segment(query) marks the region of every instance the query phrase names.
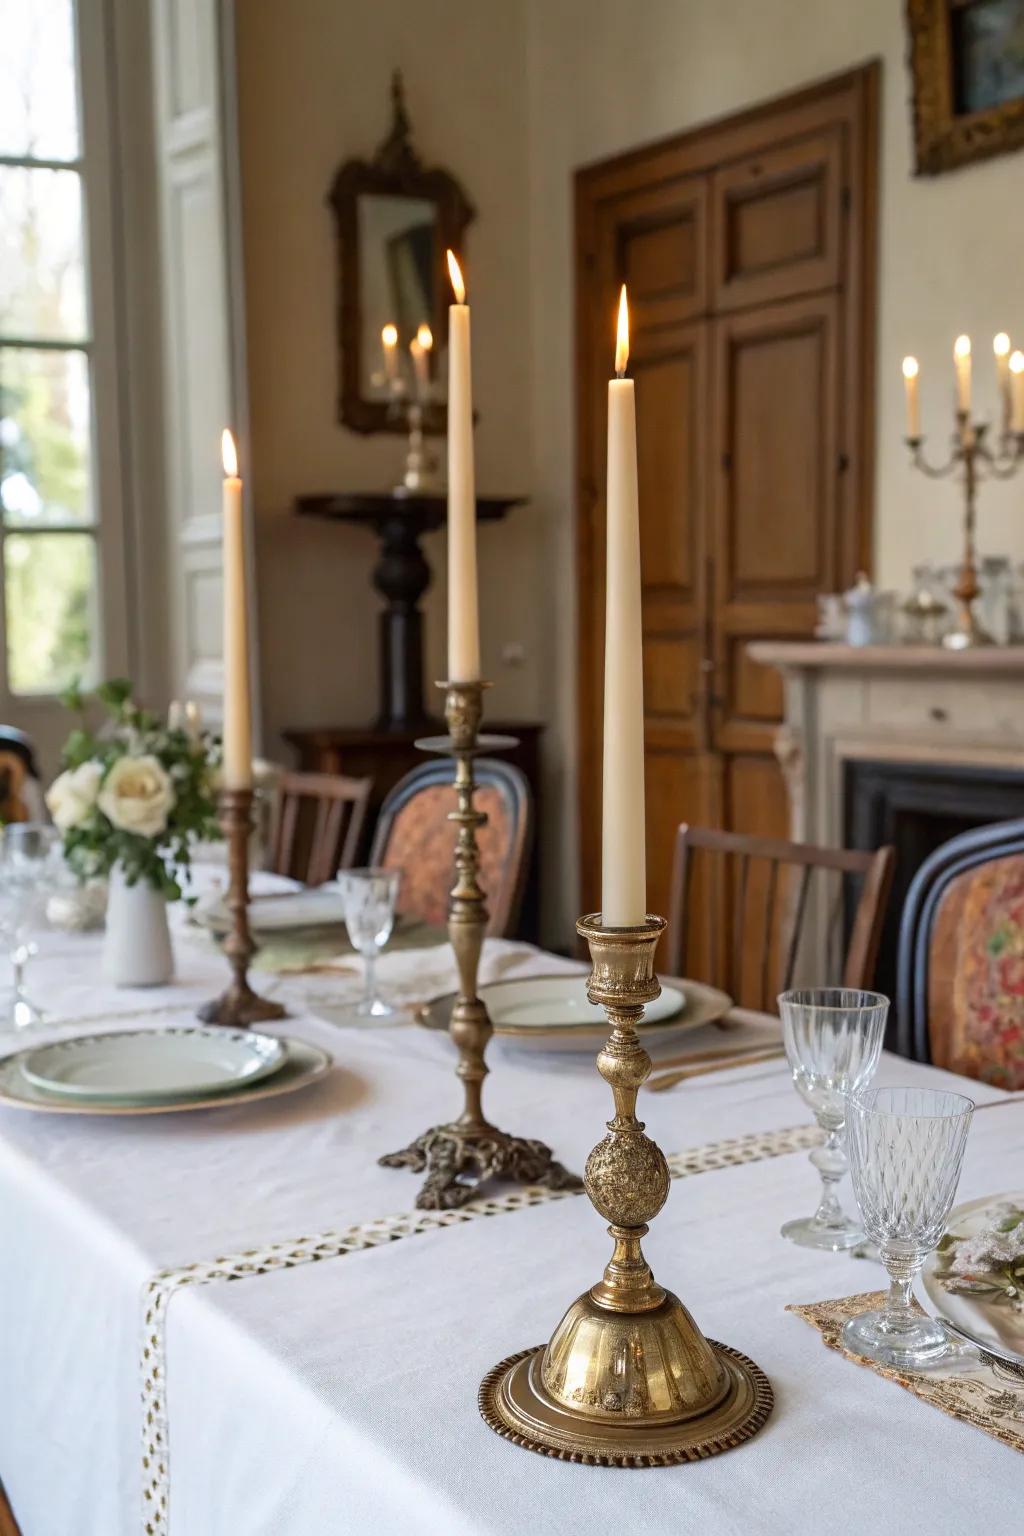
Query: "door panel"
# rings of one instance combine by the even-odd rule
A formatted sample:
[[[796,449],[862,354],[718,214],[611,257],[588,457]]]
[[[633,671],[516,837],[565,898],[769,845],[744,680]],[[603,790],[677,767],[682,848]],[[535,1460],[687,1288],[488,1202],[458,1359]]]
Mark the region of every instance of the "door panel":
[[[713,306],[717,313],[834,287],[840,282],[843,128],[837,124],[832,129],[735,162],[714,174],[712,195],[713,251],[712,268]]]
[[[714,640],[715,749],[724,753],[759,751],[769,756],[782,705],[780,680],[749,660],[744,649],[752,638],[810,636],[814,629],[817,592],[836,590],[840,577],[837,558],[838,482],[843,472],[836,444],[838,413],[838,309],[835,295],[824,295],[723,318],[716,325],[716,394],[712,451],[717,462],[711,511],[711,539],[716,576],[712,625]],[[785,816],[771,832],[786,836]]]
[[[673,184],[632,194],[614,202],[613,218],[617,250],[615,264],[618,281],[629,285],[632,336],[703,313],[707,310],[708,188],[705,178],[687,178]]]

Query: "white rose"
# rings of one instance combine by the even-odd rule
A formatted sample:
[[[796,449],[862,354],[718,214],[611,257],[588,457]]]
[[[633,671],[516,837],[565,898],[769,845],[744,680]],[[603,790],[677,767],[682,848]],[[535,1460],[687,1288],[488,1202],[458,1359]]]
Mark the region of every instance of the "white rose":
[[[165,830],[169,814],[177,800],[169,775],[157,758],[150,754],[137,757],[123,757],[115,761],[108,773],[98,796],[99,807],[117,829],[154,839]]]
[[[81,824],[90,815],[96,804],[102,775],[102,765],[88,760],[74,769],[63,772],[52,784],[46,796],[46,802],[56,826],[61,832],[65,832]]]

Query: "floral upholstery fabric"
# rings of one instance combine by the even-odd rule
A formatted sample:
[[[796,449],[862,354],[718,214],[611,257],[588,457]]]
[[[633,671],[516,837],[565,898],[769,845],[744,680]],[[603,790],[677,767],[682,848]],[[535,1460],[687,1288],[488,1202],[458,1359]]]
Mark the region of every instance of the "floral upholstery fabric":
[[[397,811],[382,860],[384,867],[401,869],[402,879],[397,903],[398,911],[432,924],[443,925],[447,917],[448,894],[454,880],[454,853],[456,826],[446,818],[454,806],[453,790],[449,784],[426,785]],[[499,903],[508,881],[515,878],[516,872],[511,866],[515,831],[506,799],[495,785],[483,783],[476,789],[474,805],[488,816],[487,823],[476,832],[480,858],[480,884],[488,899],[492,922],[487,932],[500,937]]]
[[[1009,1090],[1024,1089],[1024,855],[1011,855],[965,872],[952,881],[940,904],[932,931],[929,954],[929,1033],[934,1063]]]

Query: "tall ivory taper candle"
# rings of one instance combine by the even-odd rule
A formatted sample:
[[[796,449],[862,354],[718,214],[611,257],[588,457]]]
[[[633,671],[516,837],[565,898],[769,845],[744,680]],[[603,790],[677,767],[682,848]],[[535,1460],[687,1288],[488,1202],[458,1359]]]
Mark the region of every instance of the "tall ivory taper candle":
[[[449,307],[448,458],[448,681],[471,682],[480,679],[479,628],[477,581],[476,524],[470,331],[470,310],[465,301],[465,288],[459,265],[450,249],[446,254],[456,302]]]
[[[640,548],[634,383],[623,376],[628,358],[628,314],[625,285],[620,296],[614,378],[608,391],[605,675],[603,737],[602,919],[606,926],[624,927],[643,923],[646,913],[644,742]]]
[[[999,332],[993,339],[993,351],[995,362],[1000,403],[1001,423],[1004,429],[1008,427],[1011,413],[1009,362],[1011,343],[1009,335],[1005,332]]]
[[[1011,387],[1010,430],[1019,434],[1024,434],[1024,353],[1015,349],[1009,361],[1009,368]]]
[[[911,439],[920,438],[920,420],[918,387],[919,367],[916,357],[908,356],[903,359],[902,370],[905,383],[906,407],[906,436]]]
[[[965,415],[970,412],[971,400],[971,347],[970,338],[966,335],[959,335],[954,345],[954,363],[955,369],[957,410]]]
[[[225,429],[222,439],[224,476],[223,489],[223,781],[225,789],[247,789],[252,784],[252,758],[248,642],[248,630],[242,483],[238,475],[237,455],[232,434]]]

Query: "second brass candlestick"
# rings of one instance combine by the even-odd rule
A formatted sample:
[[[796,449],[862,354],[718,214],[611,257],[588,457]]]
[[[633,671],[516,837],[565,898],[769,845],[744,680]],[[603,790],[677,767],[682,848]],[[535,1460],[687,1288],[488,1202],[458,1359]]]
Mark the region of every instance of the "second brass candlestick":
[[[241,1028],[286,1017],[286,1009],[280,1004],[262,997],[255,992],[248,981],[248,965],[257,947],[251,937],[248,920],[248,863],[249,841],[252,825],[253,790],[249,789],[224,789],[220,797],[220,819],[228,847],[229,881],[227,904],[231,917],[231,928],[224,942],[224,950],[230,963],[232,978],[225,991],[198,1009],[198,1017],[205,1022]]]
[[[455,956],[459,983],[448,1032],[459,1053],[456,1072],[464,1087],[463,1111],[457,1120],[429,1128],[406,1148],[379,1158],[381,1166],[409,1168],[418,1173],[427,1168],[427,1178],[415,1202],[420,1209],[453,1209],[469,1202],[489,1179],[506,1179],[553,1188],[579,1188],[580,1180],[554,1159],[551,1149],[538,1140],[511,1135],[488,1122],[482,1108],[482,1086],[488,1071],[484,1057],[493,1029],[485,1004],[478,995],[478,968],[489,916],[479,879],[478,829],[486,823],[486,814],[475,808],[474,756],[515,746],[515,738],[479,735],[484,682],[440,683],[445,692],[445,716],[450,735],[423,739],[416,743],[423,750],[451,755],[455,760],[456,808],[448,817],[456,825],[455,882],[449,897],[448,932]]]
[[[666,1158],[635,1115],[637,1093],[651,1070],[651,1059],[635,1032],[646,1005],[661,993],[653,968],[655,950],[666,923],[656,916],[633,928],[605,927],[599,914],[583,917],[576,927],[589,946],[593,964],[587,996],[607,1011],[612,1031],[597,1059],[598,1070],[613,1092],[615,1111],[605,1136],[588,1157],[584,1183],[593,1207],[608,1223],[614,1251],[601,1279],[570,1306],[547,1344],[523,1351],[499,1363],[483,1380],[478,1398],[481,1414],[491,1428],[517,1445],[563,1460],[603,1466],[650,1467],[702,1459],[740,1444],[761,1429],[773,1407],[772,1387],[758,1366],[736,1350],[706,1338],[681,1301],[655,1281],[640,1244],[668,1196],[670,1181]]]

